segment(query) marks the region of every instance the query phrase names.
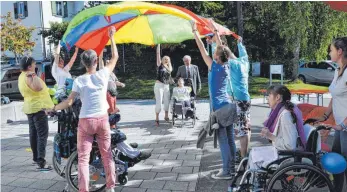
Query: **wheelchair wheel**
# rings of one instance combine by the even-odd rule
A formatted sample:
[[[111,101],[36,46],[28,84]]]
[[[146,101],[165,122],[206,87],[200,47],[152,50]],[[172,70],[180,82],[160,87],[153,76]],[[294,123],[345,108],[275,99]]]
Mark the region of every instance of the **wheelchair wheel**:
[[[55,171],[60,177],[65,178],[65,174],[66,160],[63,159],[65,158],[61,158],[60,163],[57,161],[56,154],[54,151],[53,154],[52,161],[53,167]],[[65,166],[64,164],[65,162]]]
[[[92,192],[98,192],[103,191],[106,187],[106,177],[104,172],[102,163],[101,159],[91,157],[91,162],[89,165],[89,175],[90,179],[89,184],[89,191]],[[66,178],[69,186],[72,190],[76,192],[79,191],[78,184],[78,155],[76,150],[75,152],[73,152],[69,158],[68,163],[66,169]]]
[[[282,192],[293,192],[310,191],[315,192],[319,191],[330,192],[334,191],[333,185],[326,174],[320,169],[312,165],[298,163],[294,163],[276,171],[273,176],[268,183],[266,191],[273,192],[281,191]]]

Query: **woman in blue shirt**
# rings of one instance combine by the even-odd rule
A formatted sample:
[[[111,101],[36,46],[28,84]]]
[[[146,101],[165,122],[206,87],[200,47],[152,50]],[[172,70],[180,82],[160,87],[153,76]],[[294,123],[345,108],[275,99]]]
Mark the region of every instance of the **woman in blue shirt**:
[[[204,45],[197,32],[196,25],[192,20],[192,27],[194,36],[199,49],[204,60],[209,70],[209,77],[208,79],[210,96],[212,105],[212,110],[215,111],[231,103],[227,90],[228,84],[230,80],[229,73],[229,66],[227,63],[230,56],[231,52],[229,48],[221,45],[216,47],[216,50],[212,58],[208,56],[208,54],[205,49]],[[235,163],[236,149],[234,137],[233,125],[226,127],[220,127],[217,132],[217,135],[220,148],[223,165],[223,169],[219,173],[212,175],[212,178],[217,179],[231,179],[235,172]]]
[[[237,129],[236,136],[240,138],[241,150],[240,148],[241,155],[237,162],[239,162],[242,158],[246,156],[248,150],[248,146],[250,142],[251,131],[250,127],[250,113],[251,101],[248,89],[248,80],[250,67],[247,53],[245,48],[242,42],[242,38],[238,38],[238,44],[237,44],[239,52],[239,57],[236,57],[232,52],[228,60],[230,75],[230,83],[232,88],[233,98],[235,101],[237,108],[238,118],[238,122],[234,128]],[[222,44],[221,38],[218,33],[214,33],[214,40],[217,46]],[[210,28],[216,31],[217,29],[212,19]]]

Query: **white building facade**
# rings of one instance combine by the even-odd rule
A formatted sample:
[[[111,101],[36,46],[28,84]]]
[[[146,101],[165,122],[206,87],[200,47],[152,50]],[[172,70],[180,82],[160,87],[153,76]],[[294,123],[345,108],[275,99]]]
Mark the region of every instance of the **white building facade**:
[[[21,23],[25,26],[30,27],[36,27],[32,35],[32,41],[36,43],[31,54],[36,60],[42,60],[45,58],[49,58],[51,52],[54,46],[49,44],[47,38],[44,39],[41,35],[37,34],[43,29],[50,29],[50,22],[57,22],[70,21],[77,13],[83,9],[86,2],[84,1],[5,1],[1,1],[1,15],[6,15],[9,11],[14,19],[21,19]],[[8,57],[14,57],[13,53],[5,50],[4,54]]]

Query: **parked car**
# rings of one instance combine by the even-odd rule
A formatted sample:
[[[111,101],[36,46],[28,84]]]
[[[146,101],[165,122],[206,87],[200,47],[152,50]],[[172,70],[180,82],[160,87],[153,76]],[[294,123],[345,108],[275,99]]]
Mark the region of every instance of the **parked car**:
[[[19,65],[15,65],[15,66],[2,67],[1,72],[1,95],[3,95],[8,97],[13,100],[14,99],[22,99],[22,97],[19,91],[18,84],[18,78],[21,73],[21,71]],[[52,63],[48,62],[37,61],[36,64],[36,68],[35,70],[37,75],[45,82],[47,86],[54,86],[55,82],[55,81],[51,73],[51,64]]]
[[[299,71],[298,78],[304,82],[305,83],[320,83],[329,84],[332,82],[334,75],[335,71],[337,68],[337,64],[331,61],[322,61],[320,62],[312,61],[310,62],[306,62],[299,65]]]

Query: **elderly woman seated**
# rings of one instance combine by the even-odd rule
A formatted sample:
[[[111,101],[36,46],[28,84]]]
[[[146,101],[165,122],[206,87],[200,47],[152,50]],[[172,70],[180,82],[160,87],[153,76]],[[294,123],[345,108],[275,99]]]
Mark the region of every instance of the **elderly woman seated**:
[[[299,146],[305,149],[306,142],[301,111],[298,108],[298,107],[291,102],[291,94],[289,90],[286,86],[278,85],[274,86],[270,86],[268,89],[268,102],[271,109],[271,112],[268,118],[264,123],[265,128],[261,129],[261,136],[264,138],[269,139],[273,146],[261,147],[257,147],[252,149],[250,153],[249,158],[248,164],[251,169],[255,169],[259,168],[259,164],[263,166],[277,159],[277,150],[296,150]]]

